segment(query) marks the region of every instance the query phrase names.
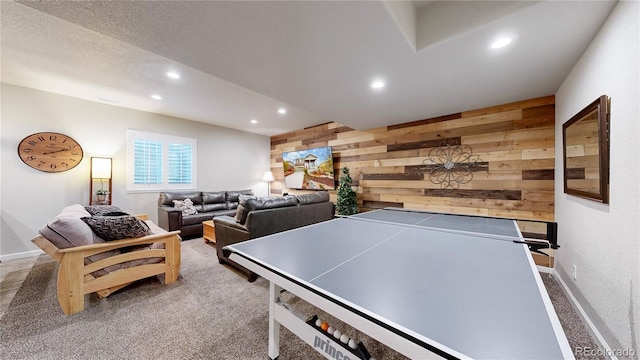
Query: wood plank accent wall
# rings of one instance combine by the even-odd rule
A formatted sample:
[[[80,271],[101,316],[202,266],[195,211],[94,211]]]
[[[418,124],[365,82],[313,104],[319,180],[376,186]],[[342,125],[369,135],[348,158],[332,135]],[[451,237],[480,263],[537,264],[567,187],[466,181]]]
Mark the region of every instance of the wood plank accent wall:
[[[284,177],[282,165],[282,152],[325,146],[331,146],[333,150],[336,185],[342,167],[348,167],[357,187],[359,206],[362,211],[389,206],[436,211],[535,220],[554,221],[555,101],[554,95],[512,103],[363,131],[358,131],[334,122],[319,125],[271,137],[271,168],[276,180],[271,186],[271,195],[306,192],[284,188]],[[431,149],[440,146],[444,139],[455,140],[460,144],[469,145],[481,161],[473,169],[473,180],[454,191],[445,191],[429,180],[429,171],[423,163]],[[335,203],[336,192],[332,190],[331,197]]]

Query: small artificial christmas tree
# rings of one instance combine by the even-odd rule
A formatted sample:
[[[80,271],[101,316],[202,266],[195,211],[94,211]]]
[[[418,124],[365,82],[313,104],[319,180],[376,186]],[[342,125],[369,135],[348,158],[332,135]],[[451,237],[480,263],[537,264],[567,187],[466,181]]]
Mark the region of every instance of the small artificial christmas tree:
[[[339,185],[338,189],[337,198],[336,210],[338,215],[352,215],[358,213],[357,196],[356,192],[352,189],[352,185],[353,181],[350,175],[348,166],[347,167],[342,168],[342,174],[339,179]]]

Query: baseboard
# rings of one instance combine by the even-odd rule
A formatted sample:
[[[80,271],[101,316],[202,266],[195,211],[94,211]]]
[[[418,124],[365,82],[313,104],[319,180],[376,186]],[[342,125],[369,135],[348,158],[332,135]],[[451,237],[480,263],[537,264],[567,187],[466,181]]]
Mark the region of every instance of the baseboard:
[[[546,274],[553,273],[554,269],[550,268],[546,266],[544,266],[536,265],[537,270],[542,273],[548,273]]]
[[[0,255],[0,261],[5,261],[23,258],[38,256],[45,253],[41,250],[31,250],[33,251],[29,251],[17,253],[2,255]]]
[[[604,352],[604,356],[612,360],[617,360],[615,354],[609,346],[604,338],[600,333],[588,316],[567,285],[556,270],[555,268],[550,271],[555,278],[561,286],[562,289],[570,300],[580,316],[588,328],[588,331],[590,331],[596,339]]]

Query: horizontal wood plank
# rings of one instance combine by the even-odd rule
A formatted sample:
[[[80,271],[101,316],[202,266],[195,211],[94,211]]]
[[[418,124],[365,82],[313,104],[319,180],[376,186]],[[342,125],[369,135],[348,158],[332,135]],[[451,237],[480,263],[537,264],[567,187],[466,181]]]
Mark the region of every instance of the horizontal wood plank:
[[[555,140],[555,96],[549,96],[516,102],[366,130],[355,130],[338,123],[332,122],[273,136],[271,140],[270,166],[277,180],[271,184],[272,194],[309,192],[304,190],[287,189],[284,185],[284,174],[282,168],[282,152],[330,145],[333,151],[334,171],[336,183],[344,166],[349,168],[357,191],[360,210],[369,210],[389,206],[468,214],[516,218],[524,220],[554,220]],[[464,150],[478,159],[467,179],[462,180],[456,189],[443,189],[433,170],[444,171],[446,162],[428,158],[447,140],[464,146]],[[575,149],[574,165],[569,177],[589,186],[590,158],[597,154],[597,147]],[[455,177],[465,172],[465,162],[455,158],[449,171]],[[586,127],[584,131],[571,135],[577,139],[593,136],[593,129]],[[337,191],[330,191],[330,198],[335,201]]]

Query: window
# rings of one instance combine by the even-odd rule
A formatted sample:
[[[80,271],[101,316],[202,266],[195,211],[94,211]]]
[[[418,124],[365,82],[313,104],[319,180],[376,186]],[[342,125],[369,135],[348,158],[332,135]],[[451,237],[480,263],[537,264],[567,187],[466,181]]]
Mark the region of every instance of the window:
[[[128,137],[128,190],[149,190],[196,189],[196,173],[195,169],[196,159],[196,139],[180,137],[129,130]]]

